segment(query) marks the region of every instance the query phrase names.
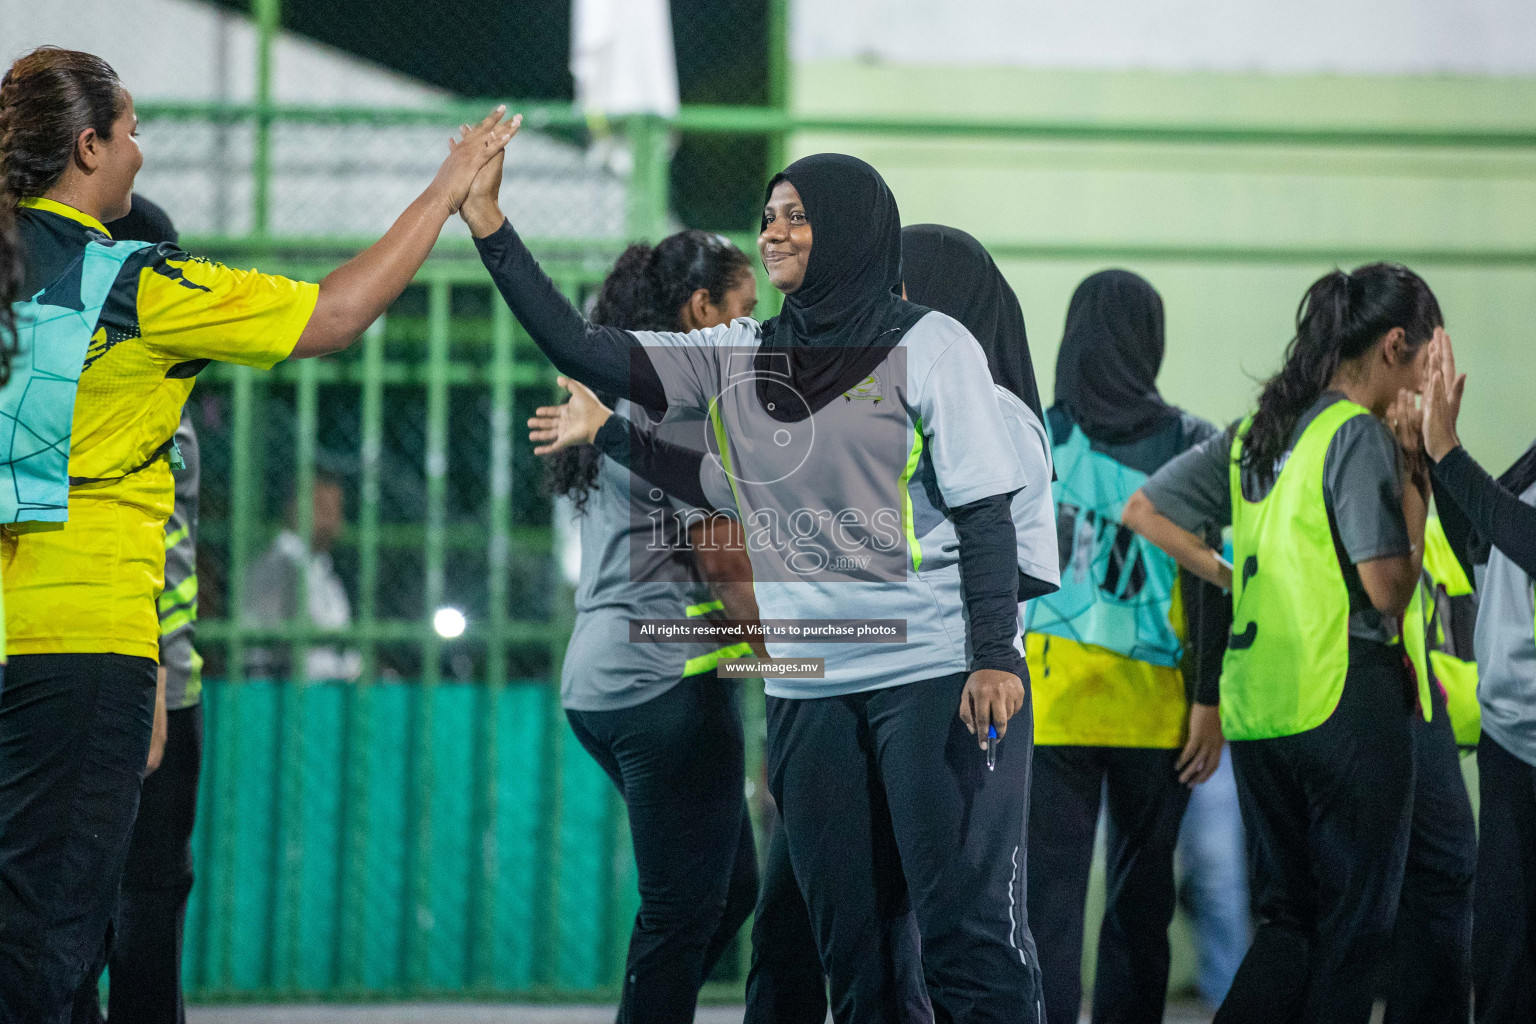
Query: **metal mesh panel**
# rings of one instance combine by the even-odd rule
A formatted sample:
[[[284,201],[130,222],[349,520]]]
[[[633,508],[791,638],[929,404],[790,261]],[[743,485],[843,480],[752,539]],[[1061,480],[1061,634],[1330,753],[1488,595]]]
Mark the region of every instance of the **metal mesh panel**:
[[[185,236],[242,236],[255,232],[258,179],[266,180],[267,234],[285,238],[372,238],[382,234],[433,178],[457,124],[449,115],[423,116],[420,123],[378,122],[363,116],[351,121],[274,118],[270,131],[270,169],[259,171],[256,159],[258,129],[254,116],[160,111],[149,105],[140,125],[145,161],[136,189],[174,210],[178,227]],[[501,201],[527,238],[573,241],[619,239],[625,234],[628,195],[627,181],[600,161],[589,159],[584,130],[542,131],[531,125],[520,134],[507,165]],[[445,231],[446,238],[467,241],[468,233],[456,218]],[[466,118],[478,107],[457,112]]]

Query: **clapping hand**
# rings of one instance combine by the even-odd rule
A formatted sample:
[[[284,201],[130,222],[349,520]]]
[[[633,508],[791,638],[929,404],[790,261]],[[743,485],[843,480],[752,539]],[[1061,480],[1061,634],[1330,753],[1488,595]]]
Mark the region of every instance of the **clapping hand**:
[[[1387,412],[1386,421],[1401,446],[1405,470],[1421,492],[1427,495],[1429,487],[1428,468],[1424,460],[1421,438],[1421,416],[1418,406],[1418,396],[1411,391],[1402,388]]]

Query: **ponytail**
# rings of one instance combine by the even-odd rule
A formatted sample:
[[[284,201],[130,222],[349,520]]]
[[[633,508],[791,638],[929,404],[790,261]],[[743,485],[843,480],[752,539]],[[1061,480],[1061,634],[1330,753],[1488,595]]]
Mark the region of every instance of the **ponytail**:
[[[1310,286],[1297,310],[1295,335],[1287,347],[1283,368],[1266,382],[1241,452],[1241,469],[1266,488],[1272,483],[1298,421],[1323,393],[1342,364],[1363,354],[1392,328],[1402,327],[1410,350],[1423,345],[1443,323],[1437,300],[1421,277],[1402,265],[1382,262],[1359,267],[1351,273],[1335,269]]]
[[[627,246],[602,284],[592,310],[591,322],[628,330],[679,332],[684,329],[683,309],[698,289],[706,290],[714,304],[724,303],[726,292],[753,269],[747,256],[722,236],[699,230],[686,230],[667,237],[654,247],[641,241]],[[547,458],[544,489],[551,496],[569,495],[581,515],[590,491],[594,487],[602,456],[590,444],[560,450]],[[600,396],[606,404],[613,404],[610,396]]]
[[[0,190],[9,192],[9,206],[22,199],[41,196],[57,182],[74,157],[78,139],[84,130],[93,129],[103,140],[112,140],[113,124],[123,108],[123,90],[117,74],[105,60],[88,53],[44,45],[17,59],[0,80]]]
[[[687,230],[670,235],[655,246],[635,242],[624,251],[603,284],[592,313],[592,322],[633,330],[677,332],[684,330],[683,309],[696,291],[703,288],[716,305],[723,303],[727,291],[753,269],[746,255],[721,235],[698,230]]]

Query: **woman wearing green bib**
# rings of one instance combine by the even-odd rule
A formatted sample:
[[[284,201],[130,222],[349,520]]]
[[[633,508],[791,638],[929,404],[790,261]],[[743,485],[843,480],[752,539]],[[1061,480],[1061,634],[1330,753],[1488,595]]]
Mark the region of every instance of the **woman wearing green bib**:
[[[1419,388],[1429,341],[1442,320],[1437,301],[1421,278],[1399,265],[1375,264],[1323,277],[1306,293],[1282,370],[1265,385],[1257,411],[1234,430],[1165,466],[1129,504],[1125,520],[1194,571],[1234,589],[1234,622],[1221,683],[1221,717],[1232,752],[1250,856],[1256,936],[1216,1021],[1366,1021],[1391,944],[1407,853],[1414,793],[1414,680],[1398,634],[1421,573],[1428,479],[1417,437],[1413,395]],[[1192,525],[1232,526],[1234,557],[1231,571],[1189,529]]]

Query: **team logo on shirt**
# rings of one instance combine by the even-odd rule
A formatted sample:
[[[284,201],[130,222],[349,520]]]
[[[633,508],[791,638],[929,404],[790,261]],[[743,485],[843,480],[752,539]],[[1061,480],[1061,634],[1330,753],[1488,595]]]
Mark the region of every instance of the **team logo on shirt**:
[[[884,398],[883,387],[878,372],[871,372],[866,378],[853,388],[843,394],[846,403],[855,400],[873,401],[876,405]]]

